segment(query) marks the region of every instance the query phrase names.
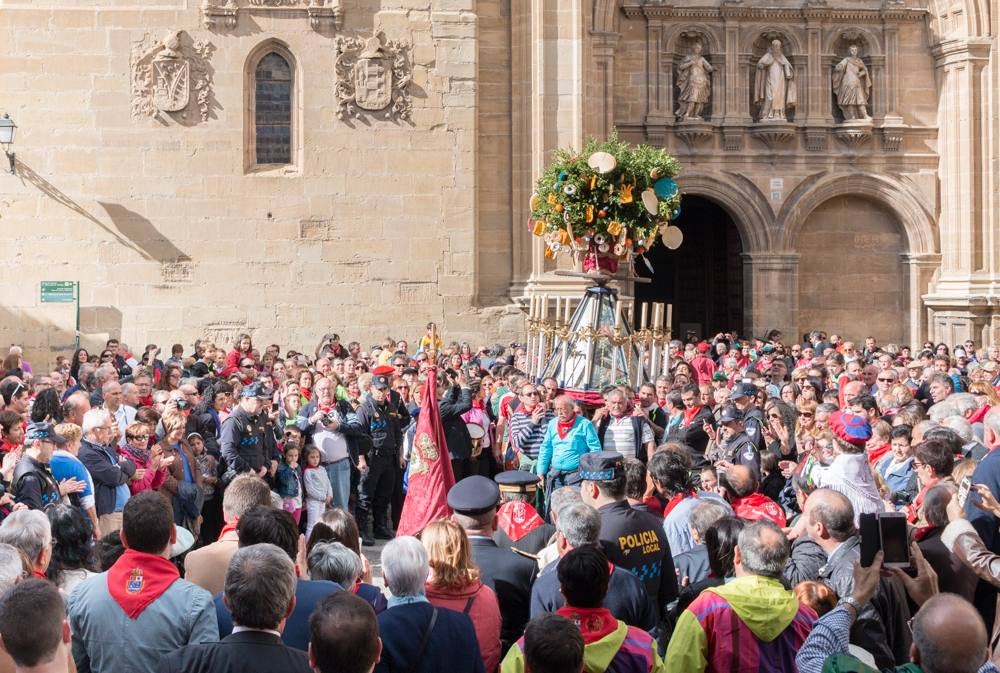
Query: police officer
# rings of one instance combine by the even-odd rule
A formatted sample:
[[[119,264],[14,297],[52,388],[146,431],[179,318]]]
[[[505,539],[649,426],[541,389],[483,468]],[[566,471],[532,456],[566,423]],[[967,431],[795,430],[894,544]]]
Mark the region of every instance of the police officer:
[[[657,617],[662,618],[668,605],[678,597],[677,581],[670,549],[661,520],[651,514],[633,509],[626,500],[626,480],[624,470],[624,458],[616,451],[601,451],[584,454],[580,460],[581,495],[584,503],[596,509],[601,519],[600,540],[609,560],[615,565],[628,570],[642,580],[647,593],[655,608]]]
[[[223,422],[220,432],[220,451],[227,467],[222,480],[227,485],[235,475],[250,472],[263,479],[270,468],[270,457],[264,438],[265,429],[258,417],[260,406],[260,386],[256,383],[242,387],[239,404],[230,416]]]
[[[461,480],[450,489],[447,500],[448,504],[454,511],[453,520],[465,530],[470,542],[473,560],[481,574],[481,580],[495,590],[502,617],[501,636],[504,651],[521,636],[529,618],[529,598],[538,567],[535,561],[498,545],[493,538],[496,531],[498,503],[500,499],[499,486],[492,480],[477,474]]]
[[[365,397],[357,411],[358,422],[371,437],[371,446],[367,458],[367,471],[362,472],[359,485],[359,495],[356,511],[363,544],[370,547],[374,542],[373,538],[390,539],[394,537],[388,510],[393,490],[393,483],[398,463],[398,454],[401,449],[403,431],[410,418],[403,405],[390,403],[389,394],[389,378],[381,373],[372,378],[369,395]]]
[[[751,468],[759,480],[760,476],[760,452],[749,437],[745,424],[745,416],[734,404],[727,404],[722,409],[720,415],[721,434],[724,441],[725,458],[716,465],[723,470],[730,465],[745,465]]]
[[[534,507],[538,483],[537,476],[521,470],[512,470],[499,473],[494,478],[499,487],[501,503],[498,512],[498,528],[494,536],[495,542],[500,546],[536,556],[550,541],[555,532],[555,526],[545,523]]]
[[[25,438],[25,451],[15,468],[11,483],[11,487],[17,502],[26,506],[30,509],[43,509],[49,505],[58,503],[60,498],[59,486],[51,472],[50,463],[53,451],[66,444],[66,439],[57,434],[49,422],[29,424]]]
[[[743,424],[746,435],[759,453],[765,450],[766,446],[763,431],[765,421],[762,413],[755,403],[758,389],[753,383],[743,382],[735,385],[731,391],[730,400],[739,410],[742,416]]]

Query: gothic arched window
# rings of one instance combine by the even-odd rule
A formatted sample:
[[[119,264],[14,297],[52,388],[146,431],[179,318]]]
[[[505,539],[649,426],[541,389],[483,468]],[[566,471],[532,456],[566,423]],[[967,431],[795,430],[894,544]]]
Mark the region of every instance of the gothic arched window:
[[[253,164],[260,166],[288,165],[293,163],[294,132],[293,123],[294,70],[288,58],[277,51],[273,50],[265,53],[257,62],[253,72],[252,106],[253,124]]]

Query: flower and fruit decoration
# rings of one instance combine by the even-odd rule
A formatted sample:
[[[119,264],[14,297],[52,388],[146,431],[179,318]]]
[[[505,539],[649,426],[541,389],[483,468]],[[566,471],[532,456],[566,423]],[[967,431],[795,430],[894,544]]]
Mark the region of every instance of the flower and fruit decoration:
[[[559,253],[571,254],[582,263],[584,271],[604,270],[615,274],[619,262],[645,253],[655,242],[658,233],[663,234],[665,243],[672,242],[681,231],[668,223],[680,214],[681,193],[674,179],[680,168],[678,162],[664,151],[647,145],[631,145],[619,139],[614,130],[606,141],[589,138],[582,152],[557,150],[554,161],[538,180],[530,202],[531,217],[529,229],[546,242],[545,257],[552,259]]]

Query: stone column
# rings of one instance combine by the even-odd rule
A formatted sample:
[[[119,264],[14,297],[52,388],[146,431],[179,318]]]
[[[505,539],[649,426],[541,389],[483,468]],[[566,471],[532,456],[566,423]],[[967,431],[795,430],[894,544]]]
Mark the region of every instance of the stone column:
[[[581,3],[575,0],[553,0],[549,2],[531,2],[529,18],[530,25],[522,28],[530,33],[531,76],[530,161],[531,172],[529,182],[531,186],[552,159],[552,151],[564,147],[581,148],[584,141],[585,111],[588,107],[584,87],[586,18]],[[531,272],[524,289],[524,301],[532,294],[548,294],[551,299],[560,294],[578,296],[583,281],[555,276],[550,272],[555,268],[546,264],[543,240],[531,235]],[[608,67],[608,87],[602,93],[608,107],[606,115],[610,116],[613,93],[611,76],[613,72],[613,46],[617,41],[609,36],[599,39],[600,47],[594,52],[602,65]]]
[[[987,64],[991,45],[989,40],[948,40],[936,46],[933,52],[940,72],[941,89],[939,108],[939,138],[941,195],[940,236],[942,256],[941,274],[934,293],[961,298],[983,292],[982,286],[996,279],[984,277],[983,252],[984,227],[990,226],[982,220],[985,196],[982,183],[977,177],[988,173],[984,149],[982,70]],[[989,269],[989,277],[998,275],[1000,269]]]
[[[747,102],[746,98],[741,99],[742,87],[740,86],[741,76],[740,69],[743,65],[743,60],[739,55],[739,45],[740,25],[736,19],[726,17],[725,22],[725,37],[724,50],[726,55],[724,75],[725,92],[724,103],[722,110],[716,109],[716,115],[723,111],[723,124],[728,126],[749,121],[749,114],[746,109]],[[718,106],[721,99],[715,98],[713,104]]]
[[[814,13],[807,13],[807,39],[806,43],[807,55],[808,86],[806,123],[810,126],[821,126],[825,124],[827,116],[825,112],[829,106],[830,96],[828,92],[830,77],[830,73],[823,70],[822,40],[822,32],[823,24],[821,18]]]
[[[752,335],[763,334],[770,329],[778,329],[787,335],[798,335],[798,273],[800,254],[789,251],[743,253],[744,267],[744,331]]]
[[[929,286],[932,278],[940,263],[941,255],[934,253],[902,253],[901,257],[907,282],[907,300],[906,311],[910,321],[905,327],[904,342],[914,347],[928,338],[930,331],[928,327],[928,312],[924,307],[923,295]]]
[[[665,26],[663,19],[655,17],[647,17],[647,58],[648,68],[647,79],[648,113],[646,117],[646,124],[656,126],[671,125],[674,120],[672,107],[673,87],[673,80],[672,63],[664,57],[664,47],[662,38]]]
[[[586,107],[587,113],[586,134],[605,138],[613,129],[614,99],[614,91],[615,51],[620,37],[619,33],[594,33],[591,37],[591,42],[593,57],[593,72],[590,78],[591,87],[587,92],[588,103]]]

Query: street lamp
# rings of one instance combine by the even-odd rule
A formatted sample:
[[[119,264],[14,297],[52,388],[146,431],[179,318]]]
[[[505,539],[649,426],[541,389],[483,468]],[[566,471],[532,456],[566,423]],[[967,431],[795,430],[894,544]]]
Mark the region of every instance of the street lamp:
[[[15,167],[16,153],[10,150],[14,142],[15,132],[17,127],[13,120],[11,120],[8,114],[4,114],[0,121],[0,145],[3,146],[5,155],[9,161],[11,174],[15,174]]]

